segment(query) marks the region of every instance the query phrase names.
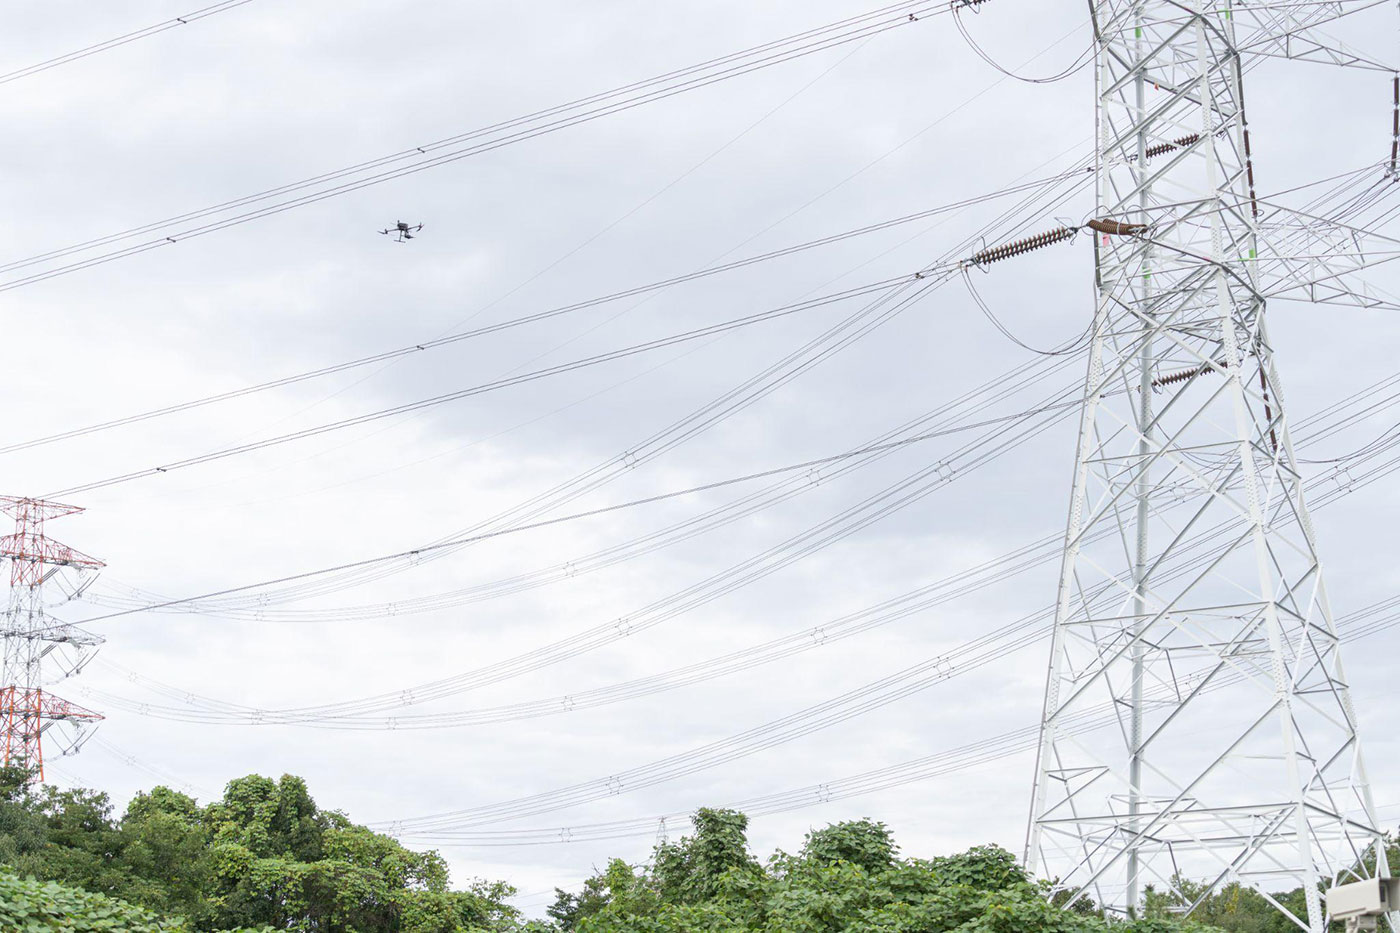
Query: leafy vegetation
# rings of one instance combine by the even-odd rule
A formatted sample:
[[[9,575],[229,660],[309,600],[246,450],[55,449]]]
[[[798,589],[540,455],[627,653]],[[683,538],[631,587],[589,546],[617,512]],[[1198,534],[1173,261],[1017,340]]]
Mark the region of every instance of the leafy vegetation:
[[[50,882],[46,883],[0,874],[0,929],[12,933],[168,933],[186,933],[184,922],[163,920],[149,912],[101,895],[90,894]]]
[[[450,887],[445,861],[435,852],[418,853],[316,804],[301,778],[248,776],[229,783],[222,798],[205,805],[163,786],[138,795],[117,818],[106,795],[88,790],[28,789],[22,771],[0,769],[0,931],[22,933],[272,933],[809,933],[1284,933],[1292,928],[1259,893],[1231,886],[1202,899],[1189,921],[1179,917],[1183,903],[1196,901],[1205,889],[1178,881],[1179,896],[1149,890],[1141,920],[1109,922],[1084,900],[1068,908],[1027,875],[1011,854],[992,845],[930,859],[902,858],[887,827],[868,820],[843,822],[812,831],[795,854],[779,851],[762,861],[748,848],[746,816],[733,810],[703,809],[695,813],[693,835],[657,846],[645,866],[614,859],[574,893],[559,891],[546,921],[528,921],[506,903],[514,891],[506,884],[477,881],[460,890]],[[1274,895],[1283,902],[1301,903],[1300,890]]]
[[[136,797],[116,820],[107,795],[89,790],[26,789],[22,770],[0,771],[0,860],[14,876],[55,882],[129,903],[172,919],[163,927],[139,912],[123,925],[91,926],[97,930],[178,930],[193,933],[263,927],[307,933],[453,933],[518,929],[518,914],[504,902],[514,891],[504,884],[476,882],[463,891],[450,889],[446,864],[436,852],[414,853],[390,838],[354,824],[341,813],[319,809],[301,779],[286,775],[278,781],[255,775],[230,782],[222,798],[202,807],[185,795],[160,786]],[[53,904],[76,905],[55,887],[44,887]],[[128,908],[100,906],[92,909],[117,911]]]
[[[1236,883],[1227,884],[1208,895],[1206,884],[1178,877],[1173,879],[1174,893],[1168,894],[1148,886],[1145,893],[1144,913],[1149,916],[1168,916],[1179,913],[1186,905],[1194,905],[1191,916],[1198,921],[1234,933],[1296,933],[1298,927],[1290,921],[1259,892]],[[1270,896],[1296,916],[1307,917],[1305,890],[1300,887],[1287,892],[1271,892]],[[1400,872],[1400,844],[1388,837],[1386,855],[1392,877]],[[1330,928],[1337,933],[1341,933],[1345,925],[1335,921]],[[1325,899],[1326,884],[1318,886],[1318,899]]]
[[[695,835],[657,846],[649,866],[638,868],[615,859],[576,894],[560,891],[549,915],[563,933],[699,933],[707,931],[752,931],[756,933],[945,933],[1205,933],[1206,927],[1161,916],[1126,924],[1111,924],[1097,916],[1091,906],[1068,910],[1049,901],[1044,886],[1031,881],[1009,852],[994,846],[977,847],[959,855],[929,859],[900,859],[887,827],[872,821],[841,822],[809,833],[798,854],[776,853],[762,864],[748,852],[745,816],[734,811],[705,809],[695,815]]]

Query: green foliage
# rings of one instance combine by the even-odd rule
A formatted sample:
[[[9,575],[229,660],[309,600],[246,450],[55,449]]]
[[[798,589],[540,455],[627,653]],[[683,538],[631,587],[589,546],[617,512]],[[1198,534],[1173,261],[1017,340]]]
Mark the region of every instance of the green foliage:
[[[1125,924],[1110,923],[1092,913],[1061,907],[1048,898],[1045,886],[1031,882],[1011,854],[995,846],[978,847],[957,855],[924,860],[899,858],[888,828],[871,820],[840,823],[810,832],[797,855],[778,852],[762,866],[749,854],[745,839],[746,819],[734,811],[702,810],[695,815],[695,835],[655,847],[650,867],[634,867],[615,859],[577,894],[561,892],[549,915],[564,933],[870,933],[1206,933],[1206,928],[1165,917]]]
[[[983,891],[996,891],[1022,887],[1030,883],[1027,875],[1011,853],[997,846],[979,846],[955,856],[935,858],[927,863],[929,870],[937,874],[943,884],[951,886],[963,886]]]
[[[1188,905],[1195,905],[1191,915],[1192,920],[1231,933],[1294,933],[1298,928],[1259,892],[1235,883],[1228,884],[1207,895],[1205,885],[1178,876],[1172,880],[1172,892],[1163,892],[1149,886],[1145,893],[1143,916],[1149,919],[1175,917]],[[1306,897],[1301,887],[1289,891],[1271,892],[1271,897],[1296,916],[1307,917]],[[1400,846],[1394,838],[1386,836],[1385,851],[1392,875],[1400,871]],[[1373,850],[1352,869],[1362,875],[1369,875],[1375,868]],[[1319,898],[1324,896],[1325,885],[1318,888]],[[1340,931],[1343,925],[1334,922],[1333,929]]]
[[[164,919],[151,912],[116,899],[49,882],[22,879],[0,871],[0,929],[8,933],[192,933],[184,919]],[[269,927],[255,929],[231,930],[225,933],[274,933]]]
[[[1206,896],[1203,884],[1178,877],[1173,879],[1174,893],[1159,892],[1149,885],[1145,893],[1144,915],[1149,918],[1172,916],[1188,904],[1196,904],[1191,916],[1195,921],[1233,933],[1294,933],[1298,928],[1258,892],[1235,883],[1228,884]],[[1303,888],[1287,892],[1275,892],[1271,896],[1297,916],[1306,918],[1307,911]]]
[[[26,881],[7,874],[0,874],[0,929],[17,933],[125,933],[185,933],[186,929],[182,922],[163,921],[146,911],[103,896],[80,891],[49,882]]]
[[[118,818],[105,794],[84,790],[30,789],[22,769],[0,769],[0,921],[0,933],[219,933],[240,930],[289,933],[1215,933],[1292,933],[1288,923],[1258,892],[1232,885],[1204,897],[1204,888],[1177,878],[1171,895],[1148,889],[1141,919],[1125,923],[1103,919],[1092,899],[1048,896],[1050,888],[1029,878],[1011,853],[992,845],[928,859],[902,858],[887,826],[867,819],[837,823],[809,832],[796,854],[778,851],[762,864],[748,849],[746,815],[729,809],[699,809],[693,834],[657,846],[645,867],[612,860],[576,893],[558,891],[547,922],[526,922],[506,902],[514,892],[508,885],[478,881],[453,890],[446,864],[436,852],[417,852],[317,805],[301,778],[249,776],[230,782],[221,798],[203,806],[190,797],[161,786],[136,796]],[[1273,895],[1302,910],[1302,890]],[[1190,921],[1180,919],[1182,906],[1199,901]],[[1392,841],[1387,853],[1399,869],[1400,853]]]
[[[27,788],[29,773],[20,766],[0,767],[0,864],[12,864],[41,850],[46,842],[44,817],[36,811],[33,799]]]
[[[734,810],[702,808],[694,814],[695,836],[681,839],[678,843],[663,843],[655,849],[653,877],[661,898],[669,904],[697,904],[711,899],[718,894],[721,881],[730,870],[757,869],[757,863],[747,851],[747,816]]]
[[[603,876],[594,876],[585,882],[583,890],[577,894],[568,892],[559,888],[555,889],[556,902],[547,909],[547,913],[558,929],[570,933],[577,928],[581,920],[598,912],[607,904],[611,893]],[[631,869],[622,863],[623,868],[631,875]]]
[[[171,919],[163,929],[202,933],[247,928],[265,928],[294,933],[467,933],[519,929],[518,914],[504,902],[515,892],[506,885],[475,882],[464,890],[451,890],[446,864],[436,852],[415,853],[389,838],[352,823],[341,813],[319,810],[302,779],[286,775],[277,781],[254,775],[230,782],[222,798],[202,808],[186,795],[161,787],[134,798],[118,820],[106,795],[84,790],[26,790],[23,771],[0,773],[0,861],[20,876],[32,876],[129,902]]]
[[[862,820],[837,823],[808,833],[802,852],[803,857],[818,863],[831,865],[841,861],[860,866],[868,872],[877,872],[889,869],[894,863],[896,848],[889,830],[883,823]]]
[[[596,915],[607,909],[621,915],[651,915],[662,906],[662,898],[656,882],[644,873],[639,874],[623,860],[613,858],[604,871],[586,881],[582,892],[574,895],[556,888],[556,903],[546,911],[559,930],[570,933],[580,928],[583,921]]]

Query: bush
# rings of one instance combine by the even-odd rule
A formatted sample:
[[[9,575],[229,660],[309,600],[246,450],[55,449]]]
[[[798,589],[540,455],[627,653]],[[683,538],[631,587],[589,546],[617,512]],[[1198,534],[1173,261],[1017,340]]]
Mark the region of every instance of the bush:
[[[12,875],[0,874],[0,929],[10,933],[188,933],[183,921],[163,920],[145,910],[105,896],[83,892],[54,883],[20,879]]]

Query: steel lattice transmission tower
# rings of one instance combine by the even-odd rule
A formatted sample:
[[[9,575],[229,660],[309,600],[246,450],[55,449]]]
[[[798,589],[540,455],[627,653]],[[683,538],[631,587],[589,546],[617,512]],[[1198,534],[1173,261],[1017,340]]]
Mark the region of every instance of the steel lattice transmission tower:
[[[1237,34],[1287,21],[1289,7],[1326,11],[1337,4],[1270,3],[1247,24],[1228,0],[1091,0],[1097,44],[1096,309],[1047,685],[1027,852],[1028,866],[1065,890],[1122,914],[1136,909],[1148,884],[1194,907],[1178,879],[1256,888],[1309,933],[1327,929],[1317,887],[1339,876],[1376,872],[1379,834],[1358,740],[1356,723],[1265,321],[1257,267],[1257,225]],[[1307,908],[1296,916],[1270,895],[1303,886]]]
[[[57,697],[45,689],[50,682],[77,672],[91,648],[101,643],[101,638],[59,621],[46,613],[43,586],[65,567],[87,572],[104,566],[101,562],[43,535],[45,521],[82,511],[79,507],[28,498],[0,497],[0,510],[15,520],[15,532],[0,539],[0,556],[11,562],[10,596],[3,627],[3,664],[0,668],[0,739],[3,743],[3,765],[20,764],[30,769],[34,777],[43,780],[43,735],[55,723],[67,723],[81,731],[85,725],[103,718],[98,714]]]

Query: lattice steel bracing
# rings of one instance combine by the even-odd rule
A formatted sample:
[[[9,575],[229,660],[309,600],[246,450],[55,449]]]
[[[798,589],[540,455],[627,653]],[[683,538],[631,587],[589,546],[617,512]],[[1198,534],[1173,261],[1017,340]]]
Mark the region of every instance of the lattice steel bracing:
[[[1121,914],[1137,908],[1148,884],[1192,903],[1176,880],[1252,886],[1310,933],[1326,930],[1318,884],[1352,872],[1374,872],[1378,832],[1316,543],[1291,445],[1284,399],[1265,325],[1239,41],[1258,42],[1273,22],[1298,27],[1286,4],[1274,3],[1247,22],[1227,1],[1093,0],[1098,70],[1097,306],[1060,584],[1027,853],[1032,870]],[[1306,908],[1292,913],[1271,894],[1303,886]],[[1296,4],[1305,18],[1340,4]]]
[[[100,638],[52,617],[46,610],[43,585],[62,569],[71,568],[79,572],[101,568],[102,563],[44,535],[45,521],[81,511],[78,507],[28,498],[0,497],[0,510],[15,519],[15,532],[0,538],[0,557],[11,561],[10,595],[0,636],[4,659],[0,659],[0,764],[23,764],[41,781],[44,776],[43,736],[53,723],[65,723],[78,729],[103,717],[58,697],[46,689],[52,682],[78,670],[90,649],[101,643]]]

